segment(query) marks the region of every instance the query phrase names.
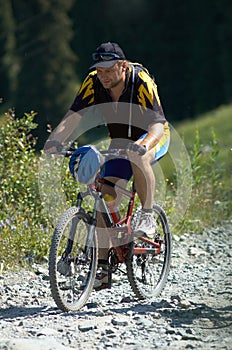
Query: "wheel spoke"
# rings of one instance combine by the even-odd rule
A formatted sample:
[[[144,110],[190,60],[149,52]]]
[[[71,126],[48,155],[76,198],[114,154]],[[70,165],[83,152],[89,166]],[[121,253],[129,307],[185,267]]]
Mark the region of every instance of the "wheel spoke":
[[[156,236],[153,244],[146,239],[140,239],[138,238],[132,243],[130,248],[133,253],[129,254],[130,258],[126,261],[128,278],[132,288],[138,298],[142,299],[154,297],[160,294],[166,282],[168,275],[170,266],[171,254],[171,236],[167,219],[164,210],[158,205],[154,203],[153,210],[157,223]],[[136,212],[133,219],[136,221]]]
[[[84,254],[89,225],[88,226],[89,219],[90,221],[88,214],[81,212],[80,213],[76,207],[69,209],[60,219],[54,232],[49,259],[49,267],[50,283],[52,295],[58,307],[63,311],[77,311],[83,306],[92,290],[94,280],[96,272],[97,260],[97,245],[96,234],[94,235],[92,245],[89,250],[87,258]]]

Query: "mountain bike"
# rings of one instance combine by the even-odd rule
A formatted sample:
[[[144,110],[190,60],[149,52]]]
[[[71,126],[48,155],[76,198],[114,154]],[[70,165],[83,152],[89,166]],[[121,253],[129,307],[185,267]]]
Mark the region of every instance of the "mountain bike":
[[[97,218],[99,210],[108,229],[107,233],[112,243],[112,247],[109,251],[109,270],[111,276],[123,263],[131,287],[137,299],[148,299],[157,297],[165,286],[169,272],[171,259],[171,234],[166,214],[163,208],[155,202],[152,206],[157,225],[154,231],[154,240],[143,237],[136,237],[133,232],[140,213],[140,208],[135,209],[135,201],[136,191],[133,180],[129,189],[117,185],[101,177],[98,172],[92,184],[87,185],[84,191],[78,192],[75,206],[68,209],[58,221],[53,234],[49,257],[49,269],[50,285],[52,296],[58,308],[64,312],[80,310],[84,306],[92,292],[98,265],[98,243],[96,230]],[[110,210],[101,192],[101,183],[116,188],[119,193],[126,198],[127,207],[125,212],[119,220],[115,219],[116,213]],[[123,151],[126,158],[125,150],[116,150],[101,151],[107,157],[122,157]],[[93,200],[93,207],[91,211],[85,209],[83,204],[89,195]],[[65,151],[66,156],[72,155],[72,151]]]

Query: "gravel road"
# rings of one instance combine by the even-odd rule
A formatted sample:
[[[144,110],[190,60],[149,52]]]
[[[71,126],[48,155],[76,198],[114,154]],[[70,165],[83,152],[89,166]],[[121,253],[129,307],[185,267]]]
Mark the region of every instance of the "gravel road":
[[[125,349],[129,350],[152,349],[170,349],[174,350],[189,349],[232,349],[232,307],[231,303],[232,281],[231,261],[232,257],[232,222],[227,222],[221,227],[211,229],[198,234],[186,234],[179,238],[174,236],[172,266],[168,282],[163,292],[159,298],[142,302],[136,300],[125,276],[115,274],[112,289],[93,293],[85,307],[76,313],[62,313],[56,308],[50,293],[46,265],[32,265],[31,269],[21,269],[16,272],[3,273],[0,277],[0,350],[52,350],[89,349],[93,350],[110,349]]]

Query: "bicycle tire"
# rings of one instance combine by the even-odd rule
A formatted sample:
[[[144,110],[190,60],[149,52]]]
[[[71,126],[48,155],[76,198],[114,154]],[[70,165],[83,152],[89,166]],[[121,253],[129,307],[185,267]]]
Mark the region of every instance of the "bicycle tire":
[[[92,290],[96,273],[98,257],[98,246],[96,234],[96,229],[94,232],[92,241],[88,257],[85,258],[84,253],[91,217],[84,210],[80,210],[76,207],[69,208],[59,220],[53,234],[49,257],[49,269],[50,287],[53,298],[58,308],[64,312],[80,310],[86,302]],[[72,236],[70,241],[72,245],[71,251],[68,254],[64,252],[67,247],[68,237]]]
[[[161,292],[166,284],[170,268],[171,260],[172,238],[166,214],[162,207],[154,202],[153,209],[157,224],[156,232],[155,233],[156,240],[159,239],[163,241],[163,246],[162,253],[156,255],[152,254],[146,254],[134,255],[134,247],[145,248],[152,248],[151,245],[136,238],[130,243],[130,248],[128,256],[126,260],[127,274],[129,282],[134,293],[140,299],[147,299],[157,297]],[[140,209],[137,209],[133,217],[131,227],[133,232],[139,213]]]

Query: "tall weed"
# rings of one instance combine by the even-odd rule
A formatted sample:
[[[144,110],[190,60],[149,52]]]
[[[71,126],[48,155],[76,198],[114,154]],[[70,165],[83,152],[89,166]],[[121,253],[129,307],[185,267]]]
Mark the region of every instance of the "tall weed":
[[[225,169],[220,160],[220,150],[216,135],[213,129],[211,131],[211,138],[210,143],[204,145],[201,141],[198,130],[196,130],[195,137],[195,141],[190,152],[193,180],[191,200],[186,214],[181,223],[182,227],[181,230],[201,231],[205,227],[211,227],[216,225],[229,218],[230,212],[230,200],[226,189],[224,183]]]

